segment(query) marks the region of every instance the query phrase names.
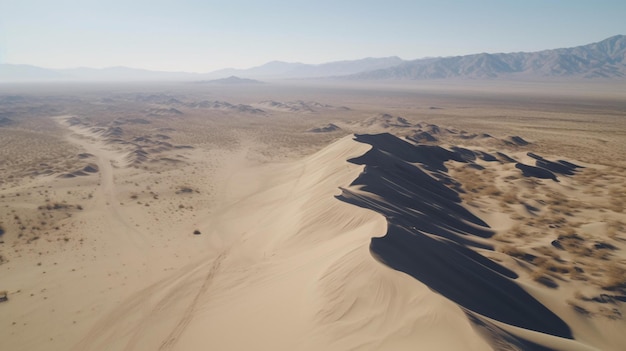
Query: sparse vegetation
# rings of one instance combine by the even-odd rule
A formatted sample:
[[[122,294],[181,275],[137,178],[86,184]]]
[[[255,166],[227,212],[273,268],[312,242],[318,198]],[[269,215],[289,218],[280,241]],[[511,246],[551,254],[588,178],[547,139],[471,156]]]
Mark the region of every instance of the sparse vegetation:
[[[505,204],[514,205],[512,204],[517,204],[520,202],[517,196],[517,192],[515,189],[511,189],[503,194],[501,198],[502,203]]]
[[[543,270],[539,270],[534,272],[533,272],[532,276],[533,280],[549,288],[555,289],[559,286],[555,281],[553,278],[548,275]]]
[[[618,291],[622,293],[622,294],[626,294],[626,270],[623,266],[619,266],[615,263],[610,263],[606,269],[605,275],[605,279],[601,286],[603,289],[611,291]]]
[[[179,186],[177,192],[176,190],[176,194],[188,194],[196,192],[199,192],[188,186]]]
[[[567,304],[571,306],[575,311],[585,316],[589,317],[593,315],[592,313],[578,303],[574,301],[570,300],[567,300]]]
[[[114,97],[116,105],[92,102],[92,97],[77,97],[75,103],[59,103],[59,110],[93,117],[78,117],[76,122],[95,131],[107,150],[90,156],[76,157],[85,151],[68,143],[61,132],[68,131],[42,114],[20,124],[15,137],[0,129],[0,141],[17,142],[12,150],[0,149],[1,193],[0,231],[6,230],[0,263],[11,261],[1,269],[11,275],[20,268],[14,263],[24,261],[29,270],[52,272],[52,251],[74,250],[67,257],[77,257],[76,265],[62,268],[79,278],[83,273],[93,279],[87,267],[89,260],[112,260],[115,266],[133,261],[124,257],[124,261],[104,250],[120,237],[110,238],[107,230],[130,227],[126,235],[140,234],[147,250],[187,255],[184,245],[204,238],[199,229],[190,230],[196,238],[174,235],[191,224],[205,225],[204,216],[231,199],[230,189],[217,189],[225,175],[215,172],[231,173],[228,157],[234,155],[252,163],[292,159],[311,154],[345,134],[396,131],[368,129],[357,124],[372,107],[386,108],[385,101],[394,100],[393,109],[409,119],[423,117],[433,122],[453,120],[472,132],[485,129],[495,138],[464,140],[464,147],[479,146],[490,153],[499,149],[521,162],[527,149],[503,150],[496,136],[520,132],[533,141],[528,150],[596,161],[586,150],[612,158],[611,164],[626,161],[622,135],[616,132],[608,136],[606,146],[571,142],[591,117],[587,114],[534,110],[535,117],[517,108],[505,111],[479,107],[479,102],[466,100],[470,107],[457,108],[452,101],[441,109],[425,110],[428,101],[419,94],[411,94],[411,100],[375,96],[349,111],[301,116],[297,114],[278,111],[261,116],[242,115],[229,111],[186,107],[192,97],[175,106],[182,114],[147,116],[170,107],[160,106],[161,102],[137,102],[138,95],[121,91]],[[562,178],[560,183],[521,176],[513,161],[502,162],[479,160],[474,168],[456,161],[448,161],[449,175],[457,181],[448,183],[450,190],[463,190],[461,204],[493,226],[496,236],[478,240],[496,250],[485,255],[520,274],[520,280],[546,292],[562,287],[556,293],[582,316],[616,316],[611,296],[622,296],[626,282],[622,250],[626,242],[624,175],[626,171],[610,166],[605,169],[586,168],[574,176]],[[82,169],[89,162],[100,165],[102,173],[87,177],[60,179],[53,176]],[[342,130],[331,133],[303,133],[309,128],[331,122],[340,123]],[[611,111],[597,124],[610,123],[614,131],[623,131],[624,119]],[[119,151],[112,163],[113,182],[104,175],[105,156]],[[588,297],[568,296],[571,287],[583,287]],[[23,155],[16,155],[31,142],[36,144]],[[574,120],[578,131],[561,127]],[[236,187],[239,173],[225,183]],[[118,272],[111,269],[111,285],[122,281],[113,279]],[[307,167],[303,172],[321,172],[322,168]],[[440,137],[441,145],[459,139]],[[48,137],[38,122],[51,128]],[[556,148],[566,138],[570,146]],[[599,144],[600,133],[589,138]],[[534,131],[548,126],[551,133]],[[120,222],[118,227],[108,225],[113,220]],[[557,126],[551,124],[552,118],[560,120]],[[15,117],[16,122],[32,117]],[[604,312],[599,305],[608,306]]]

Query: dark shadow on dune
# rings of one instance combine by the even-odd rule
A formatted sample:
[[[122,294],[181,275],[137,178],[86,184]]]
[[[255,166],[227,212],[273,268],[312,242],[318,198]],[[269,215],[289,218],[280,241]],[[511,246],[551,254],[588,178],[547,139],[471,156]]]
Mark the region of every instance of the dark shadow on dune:
[[[555,173],[565,175],[574,175],[577,168],[582,168],[584,167],[563,160],[551,161],[544,158],[538,155],[529,152],[527,155],[535,159],[536,166],[540,167]]]
[[[501,162],[508,163],[513,163],[517,162],[516,160],[503,153],[499,152],[496,153],[499,158]]]
[[[494,350],[502,351],[507,350],[542,351],[553,351],[554,349],[537,344],[508,332],[481,317],[474,314],[466,310],[466,314],[472,323],[477,327],[480,332],[488,337],[486,341],[490,343]]]
[[[542,179],[551,179],[558,182],[556,175],[550,171],[546,169],[538,167],[526,165],[521,163],[518,163],[514,166],[522,171],[523,176],[528,177],[532,177]]]
[[[338,196],[340,200],[378,212],[387,218],[388,230],[384,237],[372,239],[370,250],[375,257],[392,268],[409,274],[442,295],[470,311],[508,324],[566,338],[572,338],[572,333],[566,323],[517,285],[513,280],[518,277],[514,272],[483,256],[472,248],[493,249],[480,238],[490,238],[493,234],[486,223],[463,207],[458,192],[448,186],[455,183],[447,174],[444,162],[451,160],[466,162],[471,159],[465,150],[451,151],[440,147],[413,145],[389,134],[374,135],[357,135],[355,140],[372,145],[372,149],[361,156],[348,161],[366,167],[354,182]]]
[[[394,136],[388,133],[373,135],[366,134],[360,135],[356,135],[356,140],[360,142],[366,143],[371,145],[376,144],[376,149],[385,154],[390,154],[407,162],[415,163],[419,163],[429,170],[438,171],[448,171],[443,162],[453,160],[463,162],[464,160],[460,153],[451,151],[438,146],[426,145],[413,145]],[[358,164],[358,159],[349,161]]]
[[[533,177],[543,179],[551,179],[558,182],[556,174],[571,176],[575,174],[577,168],[585,168],[583,167],[564,160],[550,161],[536,154],[530,152],[526,154],[535,160],[535,166],[526,165],[521,163],[516,163],[516,168],[520,169],[525,177]]]

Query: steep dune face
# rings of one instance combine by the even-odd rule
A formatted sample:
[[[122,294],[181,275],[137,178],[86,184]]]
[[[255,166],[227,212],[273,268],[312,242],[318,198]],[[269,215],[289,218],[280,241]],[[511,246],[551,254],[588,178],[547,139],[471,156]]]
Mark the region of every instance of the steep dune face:
[[[559,318],[512,281],[517,274],[471,249],[476,248],[490,249],[489,245],[478,240],[492,235],[486,223],[461,206],[458,194],[432,175],[446,177],[442,163],[458,157],[455,153],[424,149],[409,144],[388,134],[356,136],[357,141],[372,145],[373,149],[361,157],[349,161],[356,164],[365,165],[365,170],[351,185],[359,187],[358,191],[345,190],[340,199],[378,212],[385,216],[389,224],[386,236],[372,240],[371,252],[383,262],[393,268],[409,274],[443,295],[472,312],[516,326],[566,338],[573,338],[569,327]],[[419,166],[432,169],[432,171],[424,170]]]
[[[588,323],[603,325],[602,321],[588,320],[581,324],[580,317],[567,312],[563,301],[558,303],[545,292],[541,293],[518,281],[519,273],[525,265],[504,265],[489,254],[497,243],[491,238],[495,233],[486,222],[467,210],[459,195],[462,186],[448,174],[448,168],[459,164],[478,165],[473,162],[479,160],[507,165],[509,156],[494,158],[480,156],[487,153],[458,148],[446,149],[438,146],[414,145],[390,134],[356,135],[354,140],[370,145],[371,149],[360,157],[349,159],[351,163],[364,166],[363,172],[337,198],[345,202],[375,211],[387,219],[386,235],[371,239],[370,252],[381,263],[413,277],[434,291],[460,306],[477,328],[481,329],[488,335],[485,340],[498,349],[502,347],[535,350],[557,349],[562,350],[586,350],[591,345],[611,349],[617,346],[615,338],[608,343],[593,341],[589,344]],[[537,166],[557,179],[553,171],[561,176],[573,174],[578,166],[566,161],[553,162],[533,154],[528,154],[538,161]],[[576,335],[588,340],[578,342]],[[558,291],[553,290],[552,297],[558,296]],[[478,157],[469,157],[470,153],[478,154]],[[527,176],[539,176],[523,172]]]

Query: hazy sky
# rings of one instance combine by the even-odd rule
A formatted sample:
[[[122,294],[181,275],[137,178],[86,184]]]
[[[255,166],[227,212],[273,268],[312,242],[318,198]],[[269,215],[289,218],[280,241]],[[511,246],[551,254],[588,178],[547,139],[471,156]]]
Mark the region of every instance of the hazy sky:
[[[447,56],[483,52],[529,51],[586,44],[618,34],[626,34],[626,0],[501,0],[449,1],[441,0],[419,1],[382,0],[378,1],[275,0],[257,1],[234,0],[224,1],[198,0],[0,0],[0,63],[20,63],[52,68],[124,66],[149,69],[206,72],[225,67],[247,68],[275,60],[294,62],[315,63],[369,57],[399,56],[405,60],[431,56]]]

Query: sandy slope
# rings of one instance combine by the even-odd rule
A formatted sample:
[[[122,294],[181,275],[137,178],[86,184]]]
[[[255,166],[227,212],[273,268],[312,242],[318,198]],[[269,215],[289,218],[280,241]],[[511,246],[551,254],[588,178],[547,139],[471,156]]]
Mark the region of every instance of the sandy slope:
[[[33,250],[3,265],[3,286],[9,291],[10,303],[0,306],[11,319],[2,331],[3,346],[15,350],[69,349],[78,350],[179,350],[202,349],[208,344],[218,349],[348,349],[352,348],[375,349],[419,344],[435,348],[486,347],[459,308],[408,276],[388,268],[375,261],[369,252],[370,238],[384,233],[385,221],[380,215],[336,200],[340,186],[347,186],[362,169],[345,161],[365,152],[368,146],[354,142],[350,136],[301,161],[284,164],[255,165],[246,160],[245,149],[220,157],[225,160],[212,180],[218,190],[210,196],[220,205],[196,216],[182,213],[183,221],[157,214],[168,208],[167,201],[152,201],[149,213],[141,206],[128,204],[127,195],[136,187],[124,181],[135,171],[124,167],[125,149],[107,144],[89,129],[73,126],[67,139],[92,155],[100,171],[98,175],[76,180],[45,179],[59,192],[79,186],[92,188],[92,199],[68,221],[69,237],[83,238],[68,247],[53,250],[51,241],[35,241]],[[46,253],[39,267],[30,264],[42,250]],[[455,325],[455,338],[442,337],[451,325]],[[192,228],[200,228],[202,235],[192,236]]]
[[[344,160],[362,153],[368,148],[348,137],[305,160],[289,164],[264,166],[242,172],[230,180],[230,185],[247,184],[248,189],[238,194],[228,193],[230,204],[208,218],[202,226],[209,228],[208,235],[220,238],[207,247],[205,256],[163,280],[126,298],[115,310],[100,320],[75,349],[80,350],[118,349],[173,350],[200,349],[207,345],[221,349],[382,349],[420,346],[439,349],[485,349],[486,345],[474,331],[464,314],[459,308],[408,276],[390,269],[375,261],[369,252],[369,239],[384,232],[385,222],[381,216],[336,200],[338,186],[347,185],[362,169],[348,164]],[[451,327],[455,329],[454,338],[445,337]]]
[[[192,236],[193,222],[189,213],[178,213],[179,221],[170,220],[167,202],[154,202],[148,213],[145,206],[128,204],[128,194],[136,187],[125,182],[125,178],[133,176],[131,169],[123,168],[124,151],[103,143],[102,139],[85,129],[72,127],[67,139],[92,155],[91,160],[99,166],[98,175],[68,179],[49,177],[37,179],[32,188],[42,187],[59,202],[74,199],[76,194],[83,194],[84,210],[71,212],[57,223],[66,238],[65,242],[43,237],[20,249],[20,255],[12,255],[10,261],[3,265],[3,288],[9,292],[9,303],[1,305],[4,323],[2,330],[3,348],[18,350],[69,349],[93,328],[94,323],[113,310],[132,293],[156,283],[190,262],[200,253],[204,254],[203,245],[209,238]],[[148,309],[149,297],[134,305],[144,313]],[[230,167],[224,167],[224,172],[230,171]],[[164,182],[163,186],[173,186]]]
[[[605,187],[587,188],[560,174],[558,183],[550,179],[529,182],[512,163],[498,162],[493,173],[481,172],[478,177],[495,174],[493,184],[471,179],[467,164],[446,156],[448,151],[434,147],[416,149],[394,137],[347,136],[307,158],[286,163],[256,164],[245,156],[257,146],[251,142],[234,151],[185,151],[183,156],[191,163],[160,174],[127,167],[127,148],[109,143],[93,129],[68,125],[63,117],[57,121],[69,129],[67,140],[91,154],[99,174],[76,180],[44,178],[37,180],[60,193],[89,189],[93,198],[64,221],[71,237],[81,238],[66,248],[45,240],[34,241],[31,248],[2,266],[3,284],[10,293],[10,302],[0,307],[11,320],[0,331],[3,350],[199,350],[203,349],[346,350],[432,349],[437,350],[473,350],[504,349],[523,340],[561,350],[613,349],[622,342],[623,319],[587,318],[563,301],[589,282],[546,274],[547,279],[558,279],[559,289],[542,286],[527,256],[511,251],[506,256],[500,246],[504,242],[536,254],[554,238],[547,236],[513,236],[513,227],[531,218],[543,218],[539,210],[529,210],[520,203],[544,205],[563,191],[601,201]],[[514,191],[521,200],[507,206],[480,192],[464,203],[448,175],[462,177],[467,190],[471,180],[489,192],[488,184],[500,192]],[[605,273],[593,259],[563,252],[559,260],[583,266],[591,278]],[[578,214],[591,238],[596,229],[609,224],[591,221],[600,215],[591,208]],[[180,194],[174,191],[182,179],[197,186],[197,194]],[[487,169],[491,161],[479,151],[473,169]],[[584,300],[584,307],[601,316],[607,312]],[[521,153],[512,155],[524,163],[533,160]],[[540,191],[554,190],[549,196],[536,195]],[[611,243],[622,246],[618,235]],[[594,297],[598,288],[585,290]],[[44,264],[32,266],[39,256]],[[543,229],[551,235],[562,232]]]

